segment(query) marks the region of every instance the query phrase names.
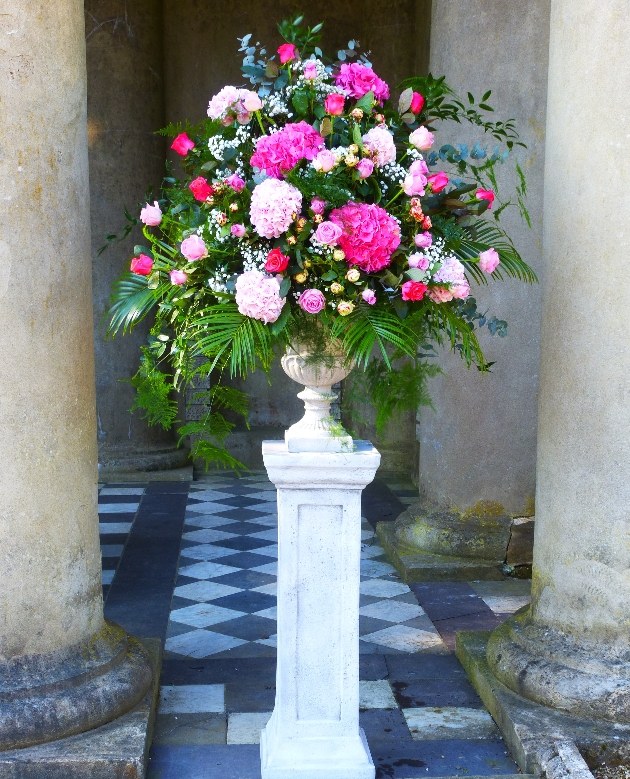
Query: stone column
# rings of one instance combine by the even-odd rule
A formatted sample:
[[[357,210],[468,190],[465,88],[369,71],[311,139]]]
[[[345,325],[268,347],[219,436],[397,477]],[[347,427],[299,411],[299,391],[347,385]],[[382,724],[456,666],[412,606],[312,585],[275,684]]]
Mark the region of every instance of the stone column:
[[[3,366],[0,377],[0,592],[0,751],[47,741],[100,725],[131,708],[145,693],[152,675],[143,649],[119,628],[103,621],[96,483],[97,479],[86,112],[86,82],[83,4],[80,0],[57,0],[53,3],[4,0],[0,15],[1,63],[0,98],[3,118],[0,128],[0,322],[3,335]]]
[[[162,0],[85,0],[88,87],[88,119],[96,371],[99,453],[102,475],[108,470],[159,470],[186,465],[187,451],[176,449],[173,431],[164,432],[160,426],[148,427],[140,412],[129,413],[136,392],[128,382],[138,368],[141,345],[145,344],[150,322],[142,322],[131,334],[106,341],[107,314],[112,283],[129,265],[135,243],[146,243],[139,228],[121,243],[115,243],[99,256],[97,251],[106,243],[105,234],[119,234],[125,223],[124,207],[136,216],[149,188],[153,187],[154,199],[159,198],[159,188],[165,172],[165,141],[154,132],[164,126],[164,87],[162,73]]]
[[[496,629],[488,647],[488,659],[497,677],[510,688],[535,701],[572,713],[622,723],[630,723],[630,651],[627,640],[630,623],[630,325],[625,296],[616,289],[626,275],[630,253],[626,237],[630,204],[630,162],[625,151],[629,124],[630,60],[627,43],[630,27],[625,0],[610,0],[604,8],[594,0],[552,0],[545,183],[544,253],[546,258],[541,359],[537,469],[537,513],[531,610]]]
[[[363,732],[359,727],[359,612],[361,491],[373,479],[381,457],[369,442],[357,442],[353,453],[302,452],[289,453],[284,442],[270,441],[263,443],[263,457],[270,479],[278,489],[279,545],[278,580],[278,658],[276,702],[273,714],[261,738],[262,779],[374,779],[375,770]]]

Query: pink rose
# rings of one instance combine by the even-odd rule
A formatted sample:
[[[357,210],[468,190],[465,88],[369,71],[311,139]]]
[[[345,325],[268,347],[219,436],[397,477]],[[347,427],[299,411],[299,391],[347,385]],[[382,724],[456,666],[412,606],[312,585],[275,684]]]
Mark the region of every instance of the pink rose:
[[[285,64],[292,61],[296,58],[297,50],[294,44],[290,43],[285,43],[280,46],[277,51],[281,64]]]
[[[410,268],[418,268],[424,271],[429,267],[429,261],[426,257],[419,253],[415,253],[410,255],[408,259],[408,264]]]
[[[452,300],[454,296],[451,290],[443,287],[435,286],[429,289],[427,293],[428,297],[436,303],[448,302]]]
[[[185,272],[177,269],[173,269],[169,274],[171,283],[174,285],[182,285],[186,283],[188,277]]]
[[[492,273],[500,263],[500,259],[498,254],[494,248],[490,248],[490,249],[480,253],[479,258],[479,267],[485,272]]]
[[[308,61],[304,68],[303,74],[305,79],[309,80],[313,80],[317,78],[318,74],[317,68],[315,63],[311,61]]]
[[[185,258],[190,261],[195,261],[207,256],[208,252],[204,242],[198,235],[194,234],[183,240],[181,246],[180,251]]]
[[[263,106],[262,102],[260,98],[256,92],[252,91],[245,91],[242,95],[241,100],[245,111],[250,113],[261,110]]]
[[[147,276],[151,274],[153,266],[153,260],[148,255],[140,254],[139,256],[132,258],[130,268],[131,272],[137,275]]]
[[[409,196],[423,196],[425,193],[425,189],[427,182],[427,178],[424,172],[426,168],[426,163],[422,160],[417,160],[412,163],[410,167],[409,172],[405,178],[403,184],[403,191]]]
[[[345,96],[338,93],[330,93],[325,100],[325,109],[327,114],[337,116],[342,116],[345,103]]]
[[[372,289],[366,289],[362,292],[361,296],[364,301],[370,305],[374,305],[376,302],[376,295]]]
[[[411,104],[409,109],[411,113],[416,114],[420,113],[420,112],[424,106],[425,100],[423,96],[419,93],[414,91],[413,94]]]
[[[428,177],[427,180],[431,185],[432,190],[434,193],[438,193],[442,191],[447,185],[449,181],[448,177],[444,172],[439,172]]]
[[[419,248],[429,248],[432,244],[433,240],[430,232],[423,232],[425,233],[420,233],[415,236],[414,241],[415,245]]]
[[[329,150],[322,150],[317,155],[312,162],[313,167],[318,171],[326,173],[333,169],[337,161],[334,153]]]
[[[343,231],[339,225],[329,221],[325,221],[320,223],[316,231],[315,236],[316,240],[320,243],[328,245],[336,245],[340,236],[342,235]]]
[[[302,292],[298,301],[299,306],[306,312],[312,314],[316,314],[322,311],[325,306],[325,298],[322,292],[317,289],[307,289]]]
[[[214,189],[210,186],[205,178],[201,176],[199,176],[189,184],[189,188],[197,201],[204,202],[214,193]]]
[[[311,200],[310,207],[314,214],[321,215],[324,213],[325,207],[325,201],[320,198],[316,197]]]
[[[407,281],[401,287],[403,301],[421,301],[427,291],[427,285],[421,282]]]
[[[369,177],[372,173],[374,168],[374,164],[371,160],[367,158],[363,158],[357,165],[357,170],[359,174],[362,179]]]
[[[494,192],[491,190],[476,189],[475,196],[477,200],[485,200],[489,202],[488,210],[491,210],[492,206],[495,196]]]
[[[158,201],[154,201],[154,205],[152,206],[147,203],[141,210],[140,215],[140,219],[145,225],[152,226],[156,226],[160,224],[162,220],[162,213],[159,207]]]
[[[233,224],[230,229],[231,235],[236,236],[234,237],[240,238],[244,237],[246,233],[246,227],[242,224]]]
[[[226,184],[232,188],[237,193],[242,191],[245,187],[246,183],[238,174],[234,173],[226,179]]]
[[[180,133],[174,140],[171,146],[171,150],[172,149],[182,156],[186,156],[190,150],[192,150],[195,146],[194,142],[188,137],[186,133]]]
[[[418,151],[428,150],[433,145],[434,139],[433,133],[429,132],[426,127],[422,126],[412,132],[409,137],[409,141]]]
[[[276,274],[284,272],[288,266],[290,260],[289,256],[283,254],[280,248],[276,247],[268,253],[265,265],[265,271],[270,274]]]

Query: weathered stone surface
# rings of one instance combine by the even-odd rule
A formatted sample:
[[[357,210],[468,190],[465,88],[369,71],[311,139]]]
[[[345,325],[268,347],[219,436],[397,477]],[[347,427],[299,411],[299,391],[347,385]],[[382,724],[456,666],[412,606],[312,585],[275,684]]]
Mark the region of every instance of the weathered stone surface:
[[[130,711],[112,722],[81,734],[35,747],[0,753],[0,779],[104,779],[144,779],[159,688],[161,645],[159,639],[142,639],[140,643],[151,660],[152,684],[142,700]]]
[[[520,768],[525,772],[539,774],[543,773],[546,763],[553,754],[557,754],[555,743],[561,741],[574,741],[590,768],[605,764],[626,763],[630,760],[630,725],[579,717],[544,706],[522,697],[506,687],[493,675],[486,658],[486,648],[490,632],[462,632],[457,635],[457,656],[465,668],[472,683],[498,726],[509,749]]]
[[[535,521],[534,517],[529,517],[525,518],[515,518],[512,523],[510,537],[507,550],[506,561],[507,565],[518,566],[528,565],[531,566],[533,558],[534,534]]]

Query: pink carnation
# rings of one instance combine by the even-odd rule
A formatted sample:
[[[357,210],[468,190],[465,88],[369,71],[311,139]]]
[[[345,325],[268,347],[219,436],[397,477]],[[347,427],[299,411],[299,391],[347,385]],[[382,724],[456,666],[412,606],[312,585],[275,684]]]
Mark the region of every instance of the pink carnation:
[[[376,101],[381,102],[389,98],[389,87],[383,80],[379,78],[371,68],[360,63],[355,63],[349,64],[345,63],[341,65],[339,73],[335,77],[335,84],[347,91],[350,96],[358,99],[362,97],[370,91],[373,91]]]
[[[256,150],[250,161],[251,165],[265,171],[267,175],[276,178],[280,178],[298,164],[302,159],[313,160],[317,153],[324,145],[324,140],[320,134],[304,120],[298,123],[289,123],[281,130],[271,135],[260,137],[256,143]]]
[[[266,324],[275,322],[278,318],[286,301],[279,295],[279,280],[274,276],[269,276],[257,270],[243,272],[236,280],[235,287],[236,291],[235,298],[239,312],[244,315],[263,322]]]
[[[375,272],[389,265],[392,254],[400,243],[400,228],[397,222],[382,208],[374,204],[356,203],[349,202],[341,208],[332,211],[329,220],[338,225],[344,230],[338,241],[340,248],[344,251],[347,262],[352,265],[356,265],[366,272]]]
[[[300,212],[302,201],[302,196],[298,189],[286,182],[273,178],[267,178],[253,189],[250,207],[250,219],[253,226],[258,235],[268,238],[277,238],[288,229],[295,216]]]
[[[382,127],[375,127],[368,131],[362,138],[364,146],[374,153],[374,162],[377,168],[396,160],[396,149],[392,135],[388,130]]]

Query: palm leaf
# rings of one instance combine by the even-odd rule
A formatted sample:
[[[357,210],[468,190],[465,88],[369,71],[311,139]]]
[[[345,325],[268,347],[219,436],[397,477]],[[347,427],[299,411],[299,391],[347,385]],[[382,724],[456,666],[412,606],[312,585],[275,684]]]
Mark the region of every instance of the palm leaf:
[[[134,274],[126,271],[113,285],[113,293],[110,300],[110,321],[107,332],[108,336],[114,336],[122,328],[123,335],[129,331],[148,314],[151,309],[161,298],[169,284],[164,284],[155,289],[149,289],[147,277]]]
[[[504,232],[495,225],[486,220],[479,220],[473,224],[462,228],[468,237],[462,240],[460,245],[455,252],[456,256],[465,263],[467,269],[479,284],[488,282],[477,263],[469,262],[472,258],[477,258],[481,252],[494,248],[499,255],[501,263],[491,276],[503,280],[503,275],[530,283],[538,282],[536,274],[530,266],[525,262]]]

